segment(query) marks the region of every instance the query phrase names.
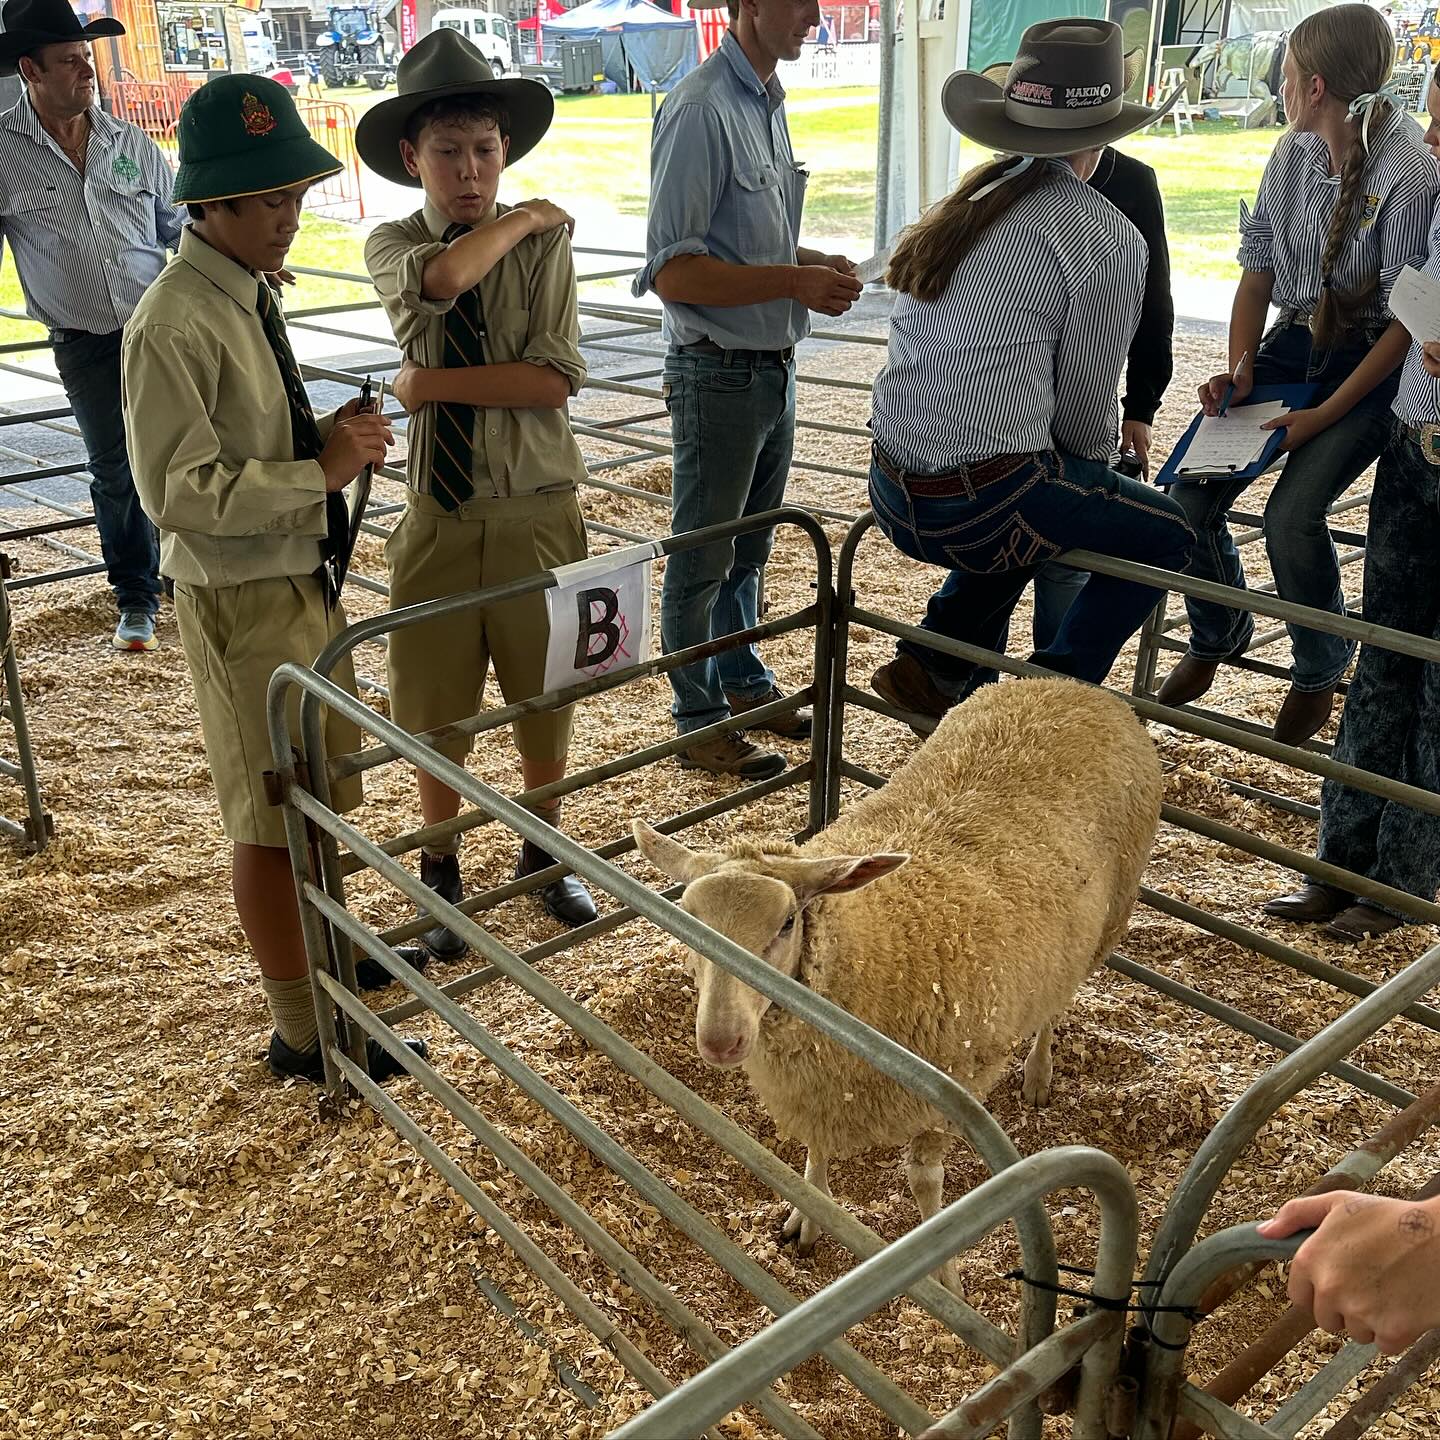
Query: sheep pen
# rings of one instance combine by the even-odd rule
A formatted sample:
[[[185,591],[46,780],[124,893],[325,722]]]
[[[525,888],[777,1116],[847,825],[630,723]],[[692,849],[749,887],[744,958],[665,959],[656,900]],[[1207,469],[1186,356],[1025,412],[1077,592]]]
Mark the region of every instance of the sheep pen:
[[[109,599],[100,583],[81,579],[14,594],[20,670],[55,839],[41,855],[0,850],[0,1012],[4,1018],[4,1255],[0,1432],[24,1436],[503,1437],[603,1437],[649,1402],[640,1387],[369,1105],[322,1115],[309,1088],[274,1086],[263,1071],[264,1012],[228,894],[228,867],[171,610],[162,611],[160,653],[134,658],[105,648]],[[1041,1112],[1022,1105],[1018,1059],[987,1105],[1023,1153],[1074,1143],[1107,1149],[1136,1178],[1145,1246],[1196,1147],[1277,1052],[1111,970],[1095,976],[1056,1031],[1056,1102]],[[495,984],[465,1000],[482,1023],[792,1292],[811,1295],[854,1263],[836,1244],[800,1261],[779,1237],[784,1211],[767,1188],[514,986]],[[494,1067],[429,1018],[417,1024],[462,1092],[730,1345],[759,1330],[769,1315],[752,1294],[711,1265]],[[548,979],[787,1162],[798,1162],[737,1076],[707,1070],[695,1056],[681,947],[639,920],[543,962]],[[1262,918],[1257,907],[1291,878],[1269,862],[1164,825],[1145,880],[1153,888],[1380,982],[1425,952],[1435,933],[1418,925],[1354,948]],[[1327,1075],[1286,1105],[1235,1165],[1206,1219],[1207,1230],[1267,1213],[1380,1128],[1393,1109]],[[1287,969],[1142,904],[1123,944],[1129,958],[1302,1037],[1315,1033],[1352,1003]],[[425,1105],[421,1119],[482,1189],[672,1382],[700,1367],[694,1353],[443,1108]],[[1304,851],[1314,845],[1314,820],[1239,794],[1227,781],[1313,802],[1313,778],[1179,731],[1152,726],[1171,804]],[[940,1414],[983,1381],[989,1367],[913,1302],[899,1299],[848,1335],[855,1349]],[[686,811],[734,788],[665,761],[568,800],[564,827],[590,847],[612,841],[630,816]],[[573,760],[581,767],[670,737],[667,682],[647,678],[579,706]],[[878,1440],[895,1429],[818,1359],[781,1381],[780,1392],[817,1431],[836,1440]],[[1283,1285],[1270,1270],[1194,1336],[1186,1368],[1206,1379],[1283,1310]],[[889,1241],[909,1230],[915,1212],[890,1162],[837,1166],[836,1189],[850,1213]],[[874,609],[914,620],[937,578],[871,537],[856,572]],[[1397,1020],[1351,1058],[1392,1084],[1423,1093],[1437,1072],[1433,1032]],[[1005,1227],[959,1260],[968,1301],[1005,1325],[1017,1311],[1014,1232]],[[801,392],[804,415],[860,426],[879,352],[832,347],[807,354],[804,368],[856,382],[853,392]],[[418,823],[413,778],[392,765],[370,772],[360,826],[370,836],[401,835]],[[785,791],[687,832],[687,843],[716,844],[752,829],[794,834],[808,819],[799,794]],[[917,743],[900,723],[853,712],[844,731],[846,759],[884,775]],[[1206,335],[1177,343],[1177,376],[1156,432],[1162,454],[1188,417],[1193,384],[1216,367],[1220,341]],[[1340,1346],[1314,1336],[1259,1383],[1242,1409],[1262,1417]],[[1225,670],[1216,707],[1261,724],[1273,718],[1284,684],[1260,673]],[[795,534],[783,532],[766,579],[774,606],[808,604],[814,564]],[[514,836],[490,825],[468,833],[462,860],[469,890],[509,879]],[[1094,1208],[1079,1194],[1046,1204],[1061,1259],[1083,1265],[1094,1257]],[[524,896],[486,914],[485,927],[518,952],[560,933]],[[586,491],[587,516],[619,530],[655,534],[658,512],[633,494]],[[791,497],[837,511],[863,508],[863,484],[825,471],[796,471]],[[406,900],[364,872],[348,884],[351,911],[378,927],[410,918]],[[1395,1404],[1387,1434],[1431,1435],[1440,1386],[1420,1382]],[[805,430],[800,455],[832,469],[864,464],[860,438]],[[860,688],[891,651],[887,636],[853,631],[848,676]],[[479,745],[471,770],[506,793],[516,789],[509,741]],[[766,647],[784,685],[808,674],[810,638],[800,631]],[[1380,1190],[1407,1194],[1431,1179],[1422,1156],[1405,1155],[1383,1174]],[[960,1145],[948,1164],[946,1201],[979,1184],[986,1167]],[[626,487],[663,495],[669,465],[662,457],[621,471]],[[1361,1374],[1301,1436],[1319,1436],[1379,1368]],[[716,1428],[731,1440],[774,1433],[749,1409]],[[29,574],[52,566],[53,556],[26,541],[9,546]],[[586,394],[586,416],[622,416],[635,402]],[[362,539],[364,573],[382,575],[378,538]],[[380,610],[380,597],[353,591],[352,616]],[[0,810],[18,812],[18,786],[3,780]],[[1123,689],[1134,666],[1132,645],[1112,677]],[[362,673],[382,674],[383,655],[361,651]],[[393,1094],[414,1106],[420,1092],[403,1080]],[[1263,580],[1263,554],[1252,546],[1246,564]]]

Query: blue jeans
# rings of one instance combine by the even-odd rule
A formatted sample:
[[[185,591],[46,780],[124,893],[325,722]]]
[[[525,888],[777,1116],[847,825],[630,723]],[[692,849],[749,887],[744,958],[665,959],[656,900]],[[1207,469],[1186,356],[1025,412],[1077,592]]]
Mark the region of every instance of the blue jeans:
[[[1084,548],[1173,570],[1183,567],[1193,539],[1177,505],[1162,493],[1096,463],[1051,451],[1017,459],[1013,472],[975,492],[934,497],[915,494],[872,464],[869,495],[879,528],[910,558],[948,568],[951,574],[930,600],[922,629],[992,650],[1002,650],[1010,616],[1025,586],[1045,563],[1065,549]],[[1161,591],[1133,582],[1094,573],[1066,611],[1053,638],[1032,656],[1035,663],[1082,680],[1103,682],[1119,652],[1161,598]],[[902,641],[898,649],[922,663],[941,693],[958,700],[995,674],[960,659]]]
[[[722,354],[671,350],[665,361],[664,383],[673,436],[672,533],[677,534],[769,511],[782,505],[793,449],[795,417],[794,363],[741,351]],[[663,650],[669,653],[757,625],[760,572],[773,546],[773,528],[668,556],[660,601]],[[723,720],[730,712],[726,694],[753,700],[767,694],[776,682],[753,644],[669,672],[675,699],[671,709],[680,734]]]
[[[158,533],[140,506],[129,464],[121,403],[120,330],[104,335],[87,335],[54,344],[56,366],[87,450],[91,477],[90,492],[108,578],[119,610],[157,613],[160,593]]]
[[[1090,577],[1088,571],[1078,570],[1054,560],[1043,565],[1034,578],[1032,634],[1035,650],[1044,650],[1055,640],[1065,616]],[[1009,628],[1007,621],[1005,636],[1000,647],[1002,653],[1008,648]],[[991,678],[998,678],[998,672],[992,672]]]
[[[1389,429],[1389,408],[1398,384],[1398,370],[1340,420],[1291,454],[1275,484],[1264,512],[1265,545],[1280,598],[1343,616],[1345,609],[1338,556],[1328,529],[1327,509],[1379,455]],[[1177,483],[1171,491],[1198,537],[1188,574],[1241,589],[1246,584],[1242,561],[1226,523],[1226,514],[1249,481],[1214,481]],[[1255,384],[1319,381],[1318,405],[1338,387],[1368,352],[1368,345],[1325,352],[1312,349],[1309,329],[1294,325],[1273,329],[1263,341],[1255,361]],[[1354,654],[1352,641],[1288,623],[1292,652],[1292,684],[1297,691],[1314,692],[1334,688]],[[1190,653],[1202,660],[1219,660],[1244,651],[1254,634],[1253,615],[1215,602],[1187,597],[1186,606],[1191,627]]]
[[[1381,458],[1371,501],[1364,571],[1364,617],[1380,625],[1440,640],[1440,469],[1426,461],[1417,444],[1396,428]],[[1334,754],[1336,759],[1440,794],[1440,666],[1364,644],[1348,692]],[[1323,786],[1318,858],[1426,900],[1435,900],[1440,880],[1440,818],[1326,779]]]

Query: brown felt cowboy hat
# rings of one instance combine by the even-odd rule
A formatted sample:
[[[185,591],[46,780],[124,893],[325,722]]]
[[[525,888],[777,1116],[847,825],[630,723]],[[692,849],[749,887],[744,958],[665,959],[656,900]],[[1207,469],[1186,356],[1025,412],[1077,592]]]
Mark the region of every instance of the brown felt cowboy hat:
[[[1180,97],[1180,88],[1156,108],[1125,101],[1128,77],[1121,27],[1108,21],[1073,18],[1042,22],[1025,29],[1016,57],[1000,83],[983,73],[963,70],[950,75],[942,90],[941,105],[950,124],[963,135],[998,152],[1039,157],[1056,157],[1108,144],[1164,116]]]
[[[84,24],[64,0],[8,0],[0,11],[0,20],[5,27],[0,36],[0,74],[16,74],[19,59],[48,45],[89,41],[100,38],[123,36],[126,32],[124,26],[111,18],[100,18]]]
[[[548,130],[554,114],[554,98],[546,86],[528,78],[497,79],[480,51],[457,31],[442,27],[425,36],[402,58],[397,69],[398,96],[375,106],[362,117],[356,129],[356,147],[367,166],[389,181],[417,188],[422,182],[406,170],[398,145],[414,112],[435,99],[450,97],[471,97],[489,99],[504,107],[508,117],[510,137],[507,164],[513,163],[534,147]]]

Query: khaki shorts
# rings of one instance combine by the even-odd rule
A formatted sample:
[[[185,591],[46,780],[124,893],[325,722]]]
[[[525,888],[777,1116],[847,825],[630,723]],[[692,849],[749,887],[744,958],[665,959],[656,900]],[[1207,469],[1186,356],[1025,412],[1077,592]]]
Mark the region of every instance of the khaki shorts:
[[[179,629],[194,688],[207,757],[219,801],[225,836],[234,842],[282,848],[287,844],[282,809],[267,802],[263,776],[276,768],[267,725],[267,689],[273,671],[288,660],[308,665],[347,622],[341,606],[327,613],[319,581],[314,576],[266,578],[223,587],[175,586],[175,605]],[[359,727],[327,710],[326,743],[330,757],[360,749]],[[362,800],[361,777],[356,774],[332,785],[332,808],[341,813],[354,809]],[[288,705],[292,741],[299,744],[299,688],[291,687]],[[333,680],[355,694],[354,673],[348,655],[335,669]]]
[[[392,609],[498,585],[584,559],[588,555],[584,524],[574,489],[520,496],[475,498],[449,513],[428,495],[410,493],[406,510],[386,546]],[[506,704],[542,694],[549,629],[543,590],[481,609],[471,609],[389,633],[388,660],[391,712],[396,724],[413,733],[434,729],[479,714],[491,659]],[[512,725],[516,746],[522,756],[536,762],[563,761],[568,750],[573,706],[521,717]],[[440,742],[436,750],[460,764],[473,744],[473,736]]]

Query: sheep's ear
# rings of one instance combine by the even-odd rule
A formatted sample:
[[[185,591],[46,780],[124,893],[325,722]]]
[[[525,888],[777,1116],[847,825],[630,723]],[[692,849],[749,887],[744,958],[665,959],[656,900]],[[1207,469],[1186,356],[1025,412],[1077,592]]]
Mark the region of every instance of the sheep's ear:
[[[678,882],[687,884],[703,875],[713,872],[717,867],[719,858],[712,854],[692,851],[678,841],[659,832],[637,818],[632,823],[632,829],[639,851],[654,867]]]
[[[802,906],[821,895],[847,893],[857,890],[891,873],[907,862],[911,856],[905,853],[879,853],[861,857],[843,856],[804,862],[798,874],[790,878],[792,888]]]

